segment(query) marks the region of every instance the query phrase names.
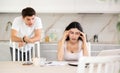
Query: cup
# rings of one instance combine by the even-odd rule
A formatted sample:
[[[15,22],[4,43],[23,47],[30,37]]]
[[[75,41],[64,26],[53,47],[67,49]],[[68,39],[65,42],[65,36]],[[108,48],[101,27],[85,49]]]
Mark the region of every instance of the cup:
[[[40,64],[40,58],[33,58],[33,63],[35,66],[39,66]]]
[[[44,66],[46,62],[46,58],[40,58],[40,66]]]

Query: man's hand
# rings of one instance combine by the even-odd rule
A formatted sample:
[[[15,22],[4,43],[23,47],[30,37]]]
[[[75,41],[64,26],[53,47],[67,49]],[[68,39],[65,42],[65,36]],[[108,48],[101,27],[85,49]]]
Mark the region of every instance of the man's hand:
[[[33,37],[29,37],[25,35],[24,37],[24,41],[27,43],[33,43],[37,41],[40,41],[41,33],[41,29],[37,29],[33,32],[35,33]]]
[[[22,47],[26,44],[23,42],[19,42],[18,45],[19,43],[18,47]]]
[[[24,36],[24,41],[27,43],[32,43],[32,41],[28,36]]]

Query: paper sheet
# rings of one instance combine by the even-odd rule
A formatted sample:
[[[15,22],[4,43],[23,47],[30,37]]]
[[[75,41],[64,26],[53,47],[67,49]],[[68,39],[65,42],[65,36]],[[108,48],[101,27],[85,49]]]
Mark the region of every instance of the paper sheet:
[[[69,64],[67,63],[69,62],[59,61],[51,61],[49,62],[45,65],[50,66],[60,66],[61,64],[61,66]]]

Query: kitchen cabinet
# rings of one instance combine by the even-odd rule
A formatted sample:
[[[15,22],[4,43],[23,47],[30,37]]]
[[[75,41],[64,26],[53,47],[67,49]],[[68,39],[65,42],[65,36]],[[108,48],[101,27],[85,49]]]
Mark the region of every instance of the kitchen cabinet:
[[[33,8],[37,10],[37,12],[51,13],[67,13],[74,12],[74,5],[75,1],[73,0],[40,0],[34,1],[36,0],[31,0],[31,4],[30,4]]]
[[[30,4],[29,0],[0,0],[0,12],[21,12],[21,11],[24,7],[29,6],[29,2]]]
[[[53,60],[53,61],[57,60],[57,43],[49,43],[41,42],[40,45],[40,55],[41,57],[45,57],[48,61]],[[91,44],[91,55],[93,56],[97,56],[98,55],[100,51],[105,50],[116,49],[120,49],[120,45],[118,44],[104,44],[94,43],[96,44],[92,43]],[[9,41],[6,41],[2,42],[1,40],[0,45],[0,61],[10,61],[11,60],[11,56],[9,46],[10,48]]]
[[[40,55],[41,57],[45,57],[46,59],[50,61],[52,60],[54,60],[52,61],[57,60],[57,44],[55,43],[41,43],[40,46]]]
[[[75,11],[74,10],[74,0],[0,0],[0,12],[21,12],[22,9],[26,7],[33,7],[37,12],[44,13],[63,13],[67,12],[67,13]]]
[[[97,44],[91,44],[91,54],[92,56],[96,56],[103,50],[107,50],[120,49],[120,45],[118,44],[101,44],[97,43],[99,44],[95,43]]]
[[[76,1],[75,4],[75,11],[78,13],[120,13],[120,1],[118,0],[74,0]]]
[[[120,0],[0,0],[0,12],[21,12],[22,9],[26,7],[32,7],[39,13],[120,13]]]
[[[120,13],[120,1],[118,0],[117,1],[113,0],[91,0],[93,1],[89,0],[49,0],[51,1],[45,0],[39,0],[37,1],[31,0],[30,5],[38,11],[36,12],[49,13]]]
[[[10,48],[8,40],[7,42],[0,42],[0,61],[11,61],[11,56],[9,46]]]
[[[41,52],[41,57],[44,57],[48,59],[46,60],[57,60],[57,43],[43,43],[43,41],[40,45],[40,50],[41,48],[40,54]],[[118,44],[105,44],[95,43],[91,43],[91,56],[96,56],[103,50],[109,50],[116,49],[120,49],[120,45]]]

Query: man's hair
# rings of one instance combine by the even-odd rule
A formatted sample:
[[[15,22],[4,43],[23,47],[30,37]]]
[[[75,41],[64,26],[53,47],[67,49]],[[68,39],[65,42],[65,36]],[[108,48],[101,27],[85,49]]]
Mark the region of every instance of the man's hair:
[[[22,15],[23,17],[36,15],[36,13],[34,9],[30,7],[27,7],[22,10]]]

